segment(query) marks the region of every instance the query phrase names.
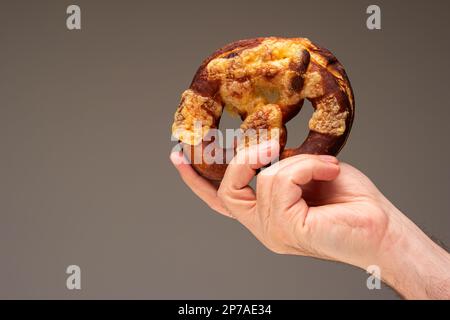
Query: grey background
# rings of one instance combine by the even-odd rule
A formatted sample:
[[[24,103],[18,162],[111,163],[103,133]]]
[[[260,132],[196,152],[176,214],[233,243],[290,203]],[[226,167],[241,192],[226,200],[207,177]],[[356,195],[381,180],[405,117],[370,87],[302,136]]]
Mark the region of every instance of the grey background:
[[[172,118],[181,93],[188,85],[201,60],[216,48],[234,40],[258,36],[305,36],[331,50],[345,66],[355,92],[357,112],[352,134],[340,157],[365,172],[396,205],[429,234],[449,244],[450,208],[450,155],[448,148],[449,26],[450,3],[443,1],[376,1],[382,7],[382,31],[368,31],[365,26],[367,1],[111,1],[56,1],[1,1],[0,9],[0,298],[289,298],[352,298],[373,299],[398,297],[390,288],[369,291],[365,284],[367,275],[363,271],[344,265],[301,257],[274,255],[264,248],[240,224],[214,213],[188,190],[168,161]],[[299,142],[306,131],[306,122],[311,112],[306,105],[301,114],[289,124],[290,144]],[[75,263],[82,268],[82,291],[68,291],[65,286],[65,268]],[[80,4],[82,11],[82,31],[67,31],[65,8],[72,3]],[[229,127],[238,124],[232,120],[226,120]]]

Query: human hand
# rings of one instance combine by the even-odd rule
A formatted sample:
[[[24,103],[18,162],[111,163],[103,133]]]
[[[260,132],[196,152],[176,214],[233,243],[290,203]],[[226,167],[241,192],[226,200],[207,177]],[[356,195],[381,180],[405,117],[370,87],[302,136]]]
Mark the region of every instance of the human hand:
[[[252,147],[245,152],[238,153],[228,166],[226,174],[218,189],[194,172],[188,164],[180,162],[183,155],[178,153],[172,155],[172,159],[185,182],[213,209],[226,215],[232,215],[244,225],[264,244],[274,252],[306,255],[335,260],[356,264],[361,264],[377,251],[387,226],[387,217],[382,207],[383,203],[381,195],[375,187],[362,173],[348,165],[343,164],[339,167],[337,158],[329,156],[299,155],[282,160],[258,174],[255,193],[248,185],[255,175],[255,170],[267,164],[259,162],[264,152],[278,155],[278,144],[274,143]],[[250,157],[256,160],[254,164],[249,164]]]
[[[248,186],[258,169],[270,162],[270,158],[261,155],[268,152],[274,156],[278,155],[278,144],[272,142],[251,147],[244,152],[238,153],[229,165],[219,188],[197,175],[179,152],[170,155],[181,176],[191,189],[211,207],[220,213],[234,217],[251,231],[263,244],[274,252],[310,256],[348,263],[365,269],[370,265],[378,265],[383,271],[383,280],[394,286],[402,295],[409,297],[426,297],[425,283],[418,284],[413,290],[411,285],[404,285],[418,272],[405,272],[404,260],[423,260],[416,250],[424,251],[435,260],[433,275],[437,272],[442,280],[442,265],[449,265],[449,257],[387,200],[366,176],[348,164],[338,162],[335,157],[310,155],[300,155],[285,159],[260,172],[257,176],[256,191]],[[248,159],[264,159],[269,159],[264,162],[258,161],[251,163]],[[421,276],[429,273],[430,269],[422,268]]]

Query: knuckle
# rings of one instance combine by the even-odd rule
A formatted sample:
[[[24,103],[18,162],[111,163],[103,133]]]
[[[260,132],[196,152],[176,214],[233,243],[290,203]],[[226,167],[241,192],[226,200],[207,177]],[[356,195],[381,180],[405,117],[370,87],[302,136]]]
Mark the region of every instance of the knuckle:
[[[291,173],[287,170],[280,170],[279,173],[278,171],[274,177],[274,184],[280,185],[278,184],[283,184],[290,180],[291,176]]]
[[[263,174],[264,171],[259,174],[258,175],[256,179],[256,189],[263,188],[268,184],[271,179],[271,177],[269,175],[265,174]]]
[[[316,164],[318,160],[314,158],[308,158],[304,160],[303,163],[304,166],[309,169],[314,167]]]
[[[317,165],[317,159],[311,159],[313,158],[304,160],[302,167],[302,171],[303,171],[305,176],[311,177],[313,173],[312,173],[315,169]]]

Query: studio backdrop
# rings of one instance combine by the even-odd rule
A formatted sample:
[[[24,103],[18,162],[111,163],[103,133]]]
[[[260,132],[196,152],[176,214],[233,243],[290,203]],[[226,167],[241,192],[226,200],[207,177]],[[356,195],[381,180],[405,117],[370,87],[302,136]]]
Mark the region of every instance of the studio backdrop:
[[[396,206],[431,236],[450,244],[450,154],[448,146],[450,47],[450,3],[446,1],[266,1],[89,1],[85,0],[23,1],[1,1],[0,10],[0,298],[55,298],[70,299],[93,298],[183,299],[360,299],[399,298],[389,287],[368,290],[366,271],[346,265],[304,257],[274,254],[263,246],[238,222],[215,213],[189,190],[169,161],[169,155],[176,142],[171,141],[171,125],[181,94],[189,85],[195,71],[203,59],[217,48],[239,39],[271,36],[308,38],[333,52],[344,66],[352,84],[356,103],[356,113],[351,135],[339,158],[363,171]],[[302,112],[287,125],[292,144],[305,138],[312,107],[305,102]],[[380,29],[368,24],[367,8],[375,3],[381,10]],[[81,274],[81,289],[71,290],[66,280],[75,270]],[[221,127],[237,128],[240,121],[226,115]],[[75,11],[67,11],[72,4],[79,8],[79,21],[68,20]]]

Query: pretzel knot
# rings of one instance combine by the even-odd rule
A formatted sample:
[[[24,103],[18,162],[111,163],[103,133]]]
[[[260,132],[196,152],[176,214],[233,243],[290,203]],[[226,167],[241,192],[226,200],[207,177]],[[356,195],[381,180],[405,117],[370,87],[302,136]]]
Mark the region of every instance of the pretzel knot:
[[[180,104],[175,113],[172,134],[182,143],[185,153],[198,173],[211,180],[222,180],[227,164],[222,161],[211,161],[205,157],[204,150],[212,147],[214,158],[225,159],[226,150],[220,147],[208,136],[212,129],[218,129],[221,116],[224,108],[233,114],[239,115],[243,121],[241,128],[243,133],[257,132],[253,138],[243,140],[245,146],[252,140],[258,142],[276,136],[280,142],[280,159],[303,153],[337,155],[347,140],[354,117],[354,99],[351,86],[343,67],[329,51],[314,44],[306,38],[280,38],[270,37],[237,41],[227,45],[216,51],[203,62],[197,71],[189,88],[183,92]],[[309,133],[305,141],[297,148],[285,149],[287,138],[286,123],[298,114],[303,104],[304,99],[308,99],[314,108],[314,112],[309,122]],[[263,139],[261,129],[268,133]]]

